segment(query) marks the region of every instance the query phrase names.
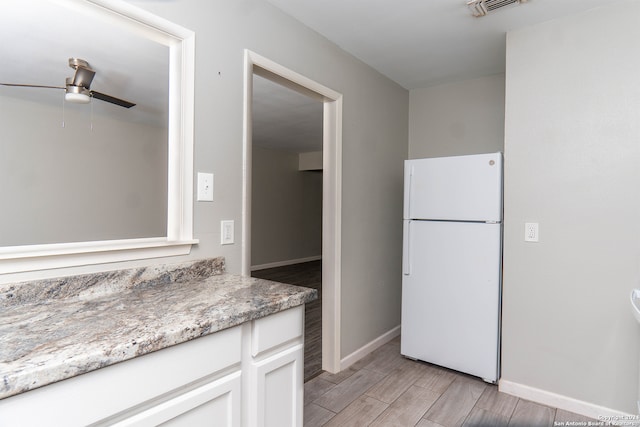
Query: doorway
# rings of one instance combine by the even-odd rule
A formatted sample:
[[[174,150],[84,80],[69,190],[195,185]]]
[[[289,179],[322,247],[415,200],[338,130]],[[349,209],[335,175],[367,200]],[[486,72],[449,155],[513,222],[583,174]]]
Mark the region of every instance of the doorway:
[[[321,330],[322,348],[322,369],[332,373],[340,372],[340,289],[341,267],[340,263],[341,233],[341,189],[342,95],[251,51],[245,50],[243,144],[243,208],[242,231],[242,273],[247,276],[251,275],[251,264],[252,232],[251,228],[252,194],[252,160],[253,156],[252,137],[252,111],[254,74],[318,100],[322,102],[323,119],[322,158],[322,233],[321,242],[322,272],[322,326]]]
[[[251,276],[318,290],[318,298],[306,304],[304,328],[304,378],[306,382],[322,372],[321,322],[322,282],[321,278],[322,256],[322,181],[323,103],[319,100],[262,77],[254,73],[253,80],[252,127]]]

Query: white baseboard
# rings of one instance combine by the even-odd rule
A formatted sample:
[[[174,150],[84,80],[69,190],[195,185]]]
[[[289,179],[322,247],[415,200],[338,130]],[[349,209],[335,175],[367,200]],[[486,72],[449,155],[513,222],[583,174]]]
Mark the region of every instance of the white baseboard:
[[[521,398],[541,404],[561,409],[601,421],[610,421],[612,425],[616,425],[620,422],[637,419],[633,415],[612,409],[551,392],[517,383],[506,380],[500,379],[498,386],[499,391]]]
[[[341,360],[340,365],[340,369],[342,370],[347,368],[373,351],[387,343],[396,337],[400,335],[401,330],[401,326],[399,325],[371,341]]]
[[[266,269],[297,264],[307,262],[321,260],[323,256],[318,255],[314,256],[303,258],[288,260],[281,261],[263,264],[251,266],[251,271],[254,271]]]

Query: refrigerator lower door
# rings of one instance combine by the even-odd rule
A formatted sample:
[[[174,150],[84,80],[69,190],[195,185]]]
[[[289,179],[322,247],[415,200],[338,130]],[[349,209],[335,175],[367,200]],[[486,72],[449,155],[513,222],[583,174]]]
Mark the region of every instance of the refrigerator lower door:
[[[499,349],[501,282],[501,224],[495,224],[406,220],[404,224],[405,237],[403,258],[402,324],[401,353],[405,356],[439,365],[480,377],[487,381],[496,382],[499,374]]]

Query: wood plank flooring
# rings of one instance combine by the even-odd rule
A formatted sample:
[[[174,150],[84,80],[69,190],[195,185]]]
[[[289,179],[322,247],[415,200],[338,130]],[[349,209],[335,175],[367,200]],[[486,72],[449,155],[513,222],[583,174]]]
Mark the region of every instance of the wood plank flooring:
[[[321,361],[322,355],[322,307],[321,303],[322,299],[322,261],[312,261],[293,265],[253,271],[251,276],[259,278],[316,289],[318,290],[318,299],[305,305],[305,334],[304,377],[306,381],[321,373],[322,365]]]
[[[346,370],[334,375],[321,371],[321,260],[293,265],[256,271],[251,276],[318,289],[320,298],[305,307],[305,390],[304,427],[388,426],[409,427],[484,427],[505,426],[520,427],[553,426],[555,422],[567,425],[567,421],[588,422],[594,420],[562,410],[541,405],[498,392],[497,386],[490,385],[477,378],[426,363],[409,360],[400,355],[400,339],[396,338],[359,361]]]
[[[325,372],[305,383],[304,427],[387,426],[414,427],[492,426],[553,426],[555,421],[567,426],[567,421],[583,422],[596,421],[582,416],[521,399],[499,392],[496,386],[488,384],[477,378],[426,363],[409,360],[400,355],[400,339],[396,338],[359,361],[349,368],[335,375]]]

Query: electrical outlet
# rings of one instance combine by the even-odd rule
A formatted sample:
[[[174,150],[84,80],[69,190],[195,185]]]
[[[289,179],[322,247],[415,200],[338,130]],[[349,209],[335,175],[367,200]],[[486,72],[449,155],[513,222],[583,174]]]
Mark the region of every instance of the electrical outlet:
[[[537,223],[525,223],[525,241],[530,242],[538,242],[539,240],[539,224]]]
[[[224,245],[230,244],[234,244],[234,220],[222,220],[221,223],[221,244]]]

